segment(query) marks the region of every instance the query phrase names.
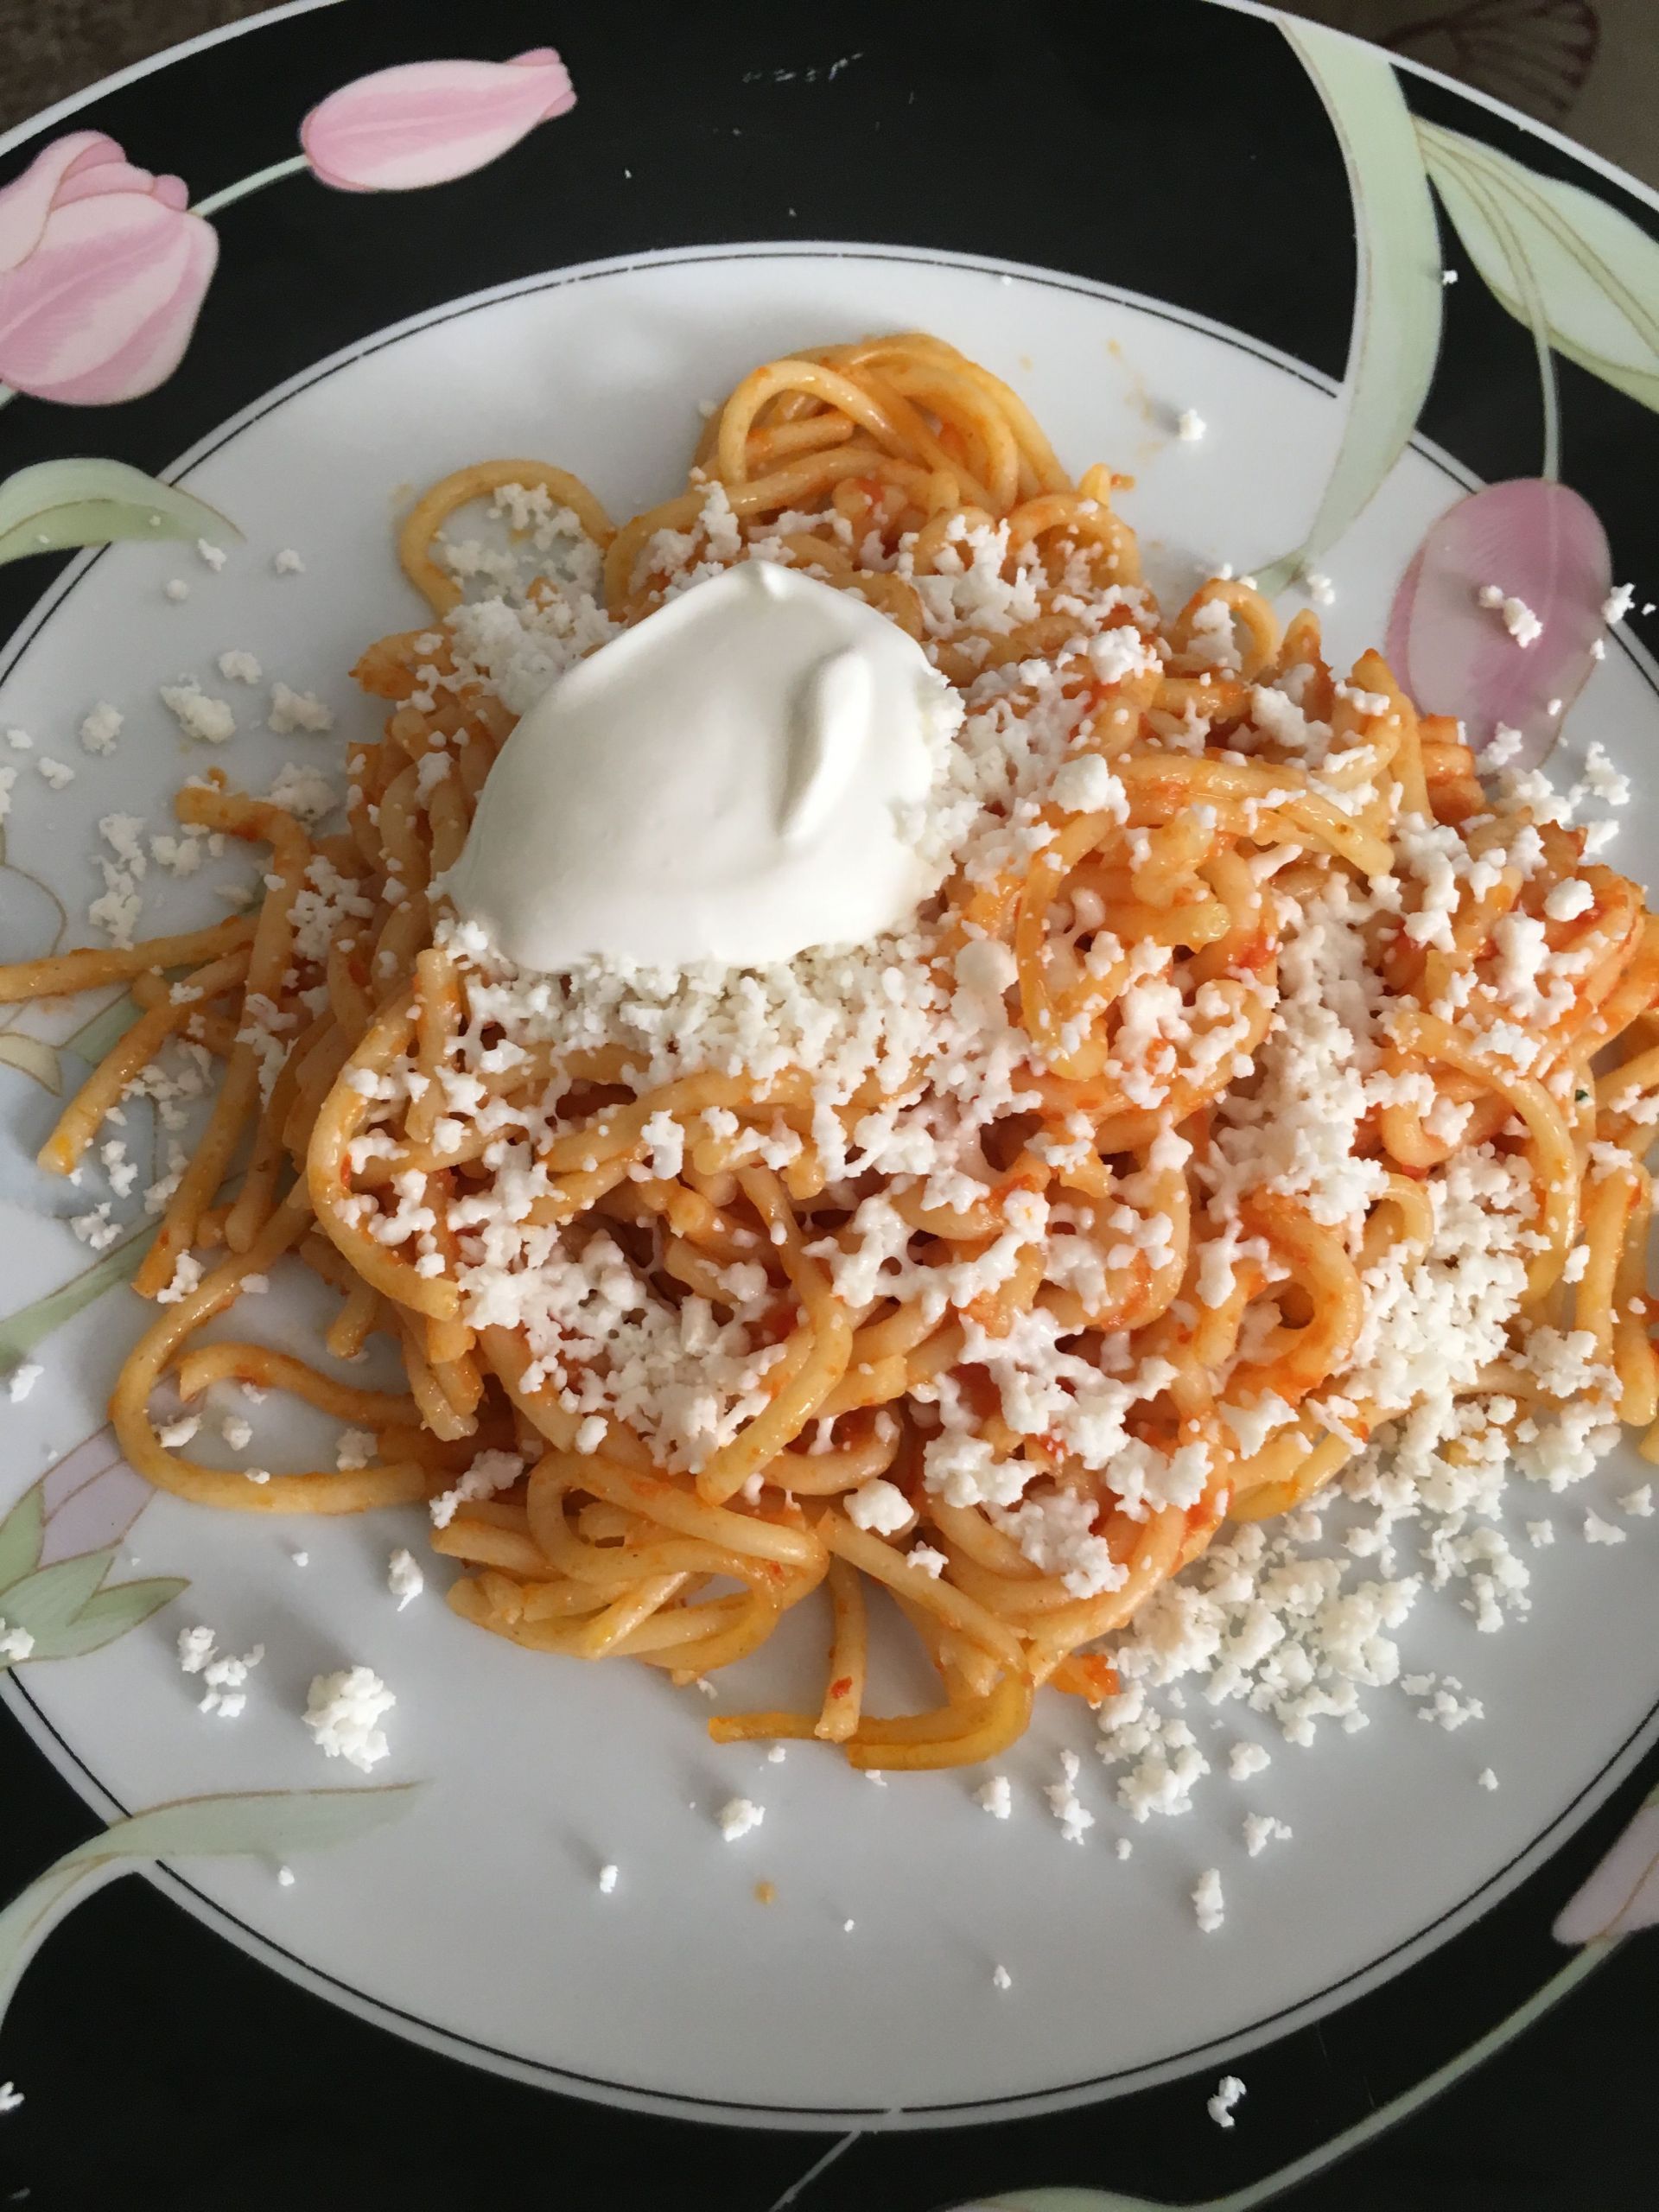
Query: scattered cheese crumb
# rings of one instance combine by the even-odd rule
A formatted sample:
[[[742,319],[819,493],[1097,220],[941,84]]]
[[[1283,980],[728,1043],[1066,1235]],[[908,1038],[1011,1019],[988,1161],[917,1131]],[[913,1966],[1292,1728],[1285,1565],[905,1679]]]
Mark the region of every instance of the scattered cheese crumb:
[[[201,1417],[189,1414],[173,1423],[162,1425],[156,1431],[158,1440],[163,1447],[170,1450],[181,1448],[192,1440],[200,1429]]]
[[[1484,750],[1483,759],[1484,765],[1495,768],[1505,767],[1517,757],[1523,741],[1523,732],[1517,728],[1497,723],[1491,739]]]
[[[1081,1762],[1077,1752],[1067,1750],[1061,1752],[1062,1779],[1059,1783],[1046,1786],[1044,1794],[1056,1819],[1060,1822],[1064,1840],[1082,1844],[1086,1831],[1095,1825],[1095,1815],[1083,1805],[1074,1789]]]
[[[1487,585],[1478,589],[1478,599],[1482,607],[1499,613],[1505,626],[1518,645],[1527,647],[1535,643],[1542,632],[1543,624],[1524,601],[1504,593],[1499,586]]]
[[[1622,621],[1634,602],[1635,593],[1633,585],[1627,583],[1615,587],[1603,601],[1601,608],[1602,620],[1610,625],[1615,625]]]
[[[1290,1840],[1294,1832],[1286,1823],[1270,1815],[1251,1814],[1245,1816],[1243,1825],[1243,1834],[1249,1855],[1253,1858],[1260,1853],[1269,1840]]]
[[[276,1871],[276,1879],[279,1885],[286,1888],[295,1886],[296,1878],[293,1870],[286,1865],[280,1865]]]
[[[168,1284],[156,1293],[156,1303],[164,1305],[181,1302],[197,1288],[205,1271],[203,1263],[190,1252],[181,1251],[177,1257],[173,1275]],[[98,1249],[97,1239],[90,1237],[86,1240]]]
[[[1231,2111],[1246,2094],[1245,2085],[1239,2077],[1229,2074],[1219,2080],[1216,2093],[1207,2101],[1206,2109],[1210,2117],[1220,2128],[1231,2129],[1236,2126]]]
[[[391,1593],[398,1599],[398,1611],[402,1611],[425,1589],[423,1571],[408,1549],[399,1548],[391,1553],[388,1567],[388,1587]]]
[[[257,1644],[243,1656],[203,1655],[200,1669],[205,1688],[198,1710],[230,1720],[238,1717],[246,1706],[245,1681],[249,1674],[264,1660],[264,1646]],[[186,1661],[182,1635],[181,1638],[181,1662],[188,1673],[198,1670]],[[203,1630],[184,1632],[200,1636]]]
[[[161,687],[160,698],[188,738],[214,745],[225,742],[235,734],[236,725],[233,711],[226,702],[205,693],[194,678],[177,685]]]
[[[1229,1754],[1229,1771],[1230,1778],[1236,1782],[1242,1782],[1263,1770],[1271,1764],[1269,1753],[1262,1746],[1248,1741],[1240,1741],[1234,1744]]]
[[[1618,809],[1629,804],[1633,788],[1628,777],[1617,768],[1610,754],[1599,741],[1592,741],[1586,751],[1583,784],[1584,792]]]
[[[262,677],[261,664],[254,654],[243,649],[227,649],[218,655],[217,664],[221,677],[251,685],[258,683]]]
[[[1603,1520],[1592,1510],[1586,1510],[1583,1532],[1587,1541],[1592,1544],[1609,1545],[1623,1544],[1627,1539],[1626,1532]]]
[[[24,2101],[23,2094],[17,2090],[13,2082],[9,2081],[0,2083],[0,2115],[10,2113],[21,2107]]]
[[[0,1664],[16,1663],[27,1660],[34,1651],[35,1641],[31,1632],[23,1627],[10,1625],[0,1618]]]
[[[1201,1873],[1191,1894],[1198,1924],[1203,1933],[1214,1932],[1221,1927],[1224,1919],[1224,1904],[1220,1875],[1217,1868],[1211,1867]]]
[[[769,1764],[780,1764],[785,1763],[787,1754],[785,1744],[777,1741],[770,1748],[767,1753],[767,1759]]]
[[[460,1503],[484,1499],[512,1486],[524,1473],[524,1461],[517,1456],[495,1450],[485,1450],[475,1458],[457,1484],[429,1500],[429,1511],[434,1526],[441,1528],[449,1525]]]
[[[1204,418],[1191,408],[1182,410],[1178,421],[1177,429],[1179,439],[1184,442],[1193,442],[1202,440],[1206,432],[1207,425]]]
[[[335,716],[333,709],[309,692],[297,692],[280,680],[273,683],[267,727],[278,734],[288,734],[296,730],[312,734],[325,733],[334,728]]]
[[[54,791],[60,791],[75,779],[75,770],[70,766],[42,754],[36,764],[40,774]]]
[[[1594,893],[1590,884],[1580,878],[1568,877],[1556,883],[1548,893],[1544,904],[1545,914],[1549,920],[1564,921],[1577,918],[1594,906]]]
[[[728,1801],[720,1810],[716,1817],[724,1840],[729,1844],[761,1825],[765,1817],[765,1809],[747,1798],[738,1797]]]
[[[1477,1778],[1478,1786],[1484,1790],[1491,1792],[1497,1789],[1499,1786],[1498,1779],[1495,1772],[1490,1766],[1482,1770]]]
[[[369,1667],[359,1665],[312,1680],[303,1719],[320,1749],[330,1758],[342,1757],[365,1773],[388,1754],[385,1736],[376,1724],[396,1702],[395,1696]]]
[[[976,1802],[995,1818],[1005,1821],[1010,1817],[1012,1808],[1012,1792],[1008,1777],[1002,1773],[993,1777],[976,1792]]]
[[[124,719],[124,715],[108,702],[100,701],[83,720],[79,728],[79,740],[85,750],[96,755],[107,755],[112,753]]]
[[[164,587],[165,596],[172,602],[182,602],[189,597],[190,586],[183,579],[175,577],[168,581]]]
[[[304,572],[304,563],[297,551],[291,548],[283,548],[274,556],[273,569],[277,575],[300,574]]]
[[[597,1886],[602,1894],[609,1895],[615,1891],[619,1878],[619,1868],[615,1863],[607,1863],[600,1868],[597,1878]]]
[[[1133,1848],[1132,1840],[1126,1837],[1121,1837],[1116,1840],[1114,1848],[1116,1859],[1120,1861],[1125,1861],[1132,1855]]]
[[[1455,268],[1442,268],[1440,279],[1443,288],[1448,288],[1455,284],[1459,280],[1459,272]]]
[[[199,537],[195,543],[199,558],[209,568],[216,573],[223,569],[228,556],[226,550],[202,537]]]
[[[861,1484],[843,1502],[847,1516],[858,1528],[886,1535],[894,1533],[911,1520],[912,1510],[903,1491],[893,1484],[875,1476]]]
[[[1004,1965],[998,1963],[994,1967],[991,1977],[994,1986],[1000,1992],[1005,1992],[1012,1986],[1012,1977]]]
[[[44,1370],[41,1363],[25,1361],[12,1368],[6,1378],[6,1389],[9,1401],[13,1403],[19,1403],[26,1400]]]
[[[1651,1517],[1654,1512],[1651,1484],[1643,1484],[1621,1496],[1618,1501],[1620,1510],[1634,1517]]]

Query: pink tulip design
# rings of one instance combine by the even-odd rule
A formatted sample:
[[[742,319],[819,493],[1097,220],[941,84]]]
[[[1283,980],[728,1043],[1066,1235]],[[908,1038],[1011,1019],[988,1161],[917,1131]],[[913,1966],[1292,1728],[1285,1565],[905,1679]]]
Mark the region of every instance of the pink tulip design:
[[[1556,481],[1529,478],[1497,483],[1459,501],[1432,525],[1398,588],[1388,627],[1388,655],[1395,671],[1424,710],[1459,718],[1477,750],[1491,741],[1498,722],[1522,732],[1516,766],[1533,767],[1547,754],[1559,733],[1562,711],[1580,692],[1594,664],[1592,647],[1605,626],[1601,609],[1610,587],[1611,563],[1605,534],[1598,518],[1580,495]],[[1495,610],[1480,605],[1479,591],[1490,584],[1526,602],[1543,625],[1532,645],[1520,647]]]
[[[128,163],[118,143],[101,133],[82,130],[55,139],[0,195],[0,381],[36,397],[76,405],[124,401],[151,391],[173,372],[186,348],[217,259],[218,238],[209,224],[188,211],[188,189],[177,176],[156,177]]]
[[[575,102],[569,76],[556,51],[543,47],[502,63],[461,60],[422,62],[393,67],[355,81],[330,95],[308,114],[301,128],[302,144],[315,174],[327,185],[354,191],[401,190],[440,184],[472,173],[505,153],[538,124],[567,112]]]

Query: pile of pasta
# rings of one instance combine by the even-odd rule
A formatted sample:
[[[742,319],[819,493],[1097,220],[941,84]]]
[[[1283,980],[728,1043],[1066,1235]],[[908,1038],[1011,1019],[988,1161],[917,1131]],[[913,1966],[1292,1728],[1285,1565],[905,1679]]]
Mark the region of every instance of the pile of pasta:
[[[1470,849],[1497,844],[1522,816],[1494,817],[1456,725],[1415,711],[1376,652],[1338,679],[1308,611],[1287,625],[1249,584],[1213,578],[1151,636],[1157,665],[1102,682],[1056,600],[1079,569],[1133,586],[1140,561],[1104,468],[1071,482],[1015,394],[944,343],[913,334],[823,348],[758,367],[707,423],[685,493],[616,528],[578,479],[524,459],[468,467],[423,496],[403,531],[399,556],[433,622],[373,646],[355,673],[387,706],[384,738],[354,753],[348,826],[329,836],[210,775],[178,794],[180,820],[260,849],[265,887],[256,912],[124,950],[88,950],[0,972],[3,1001],[127,984],[137,1018],[62,1115],[41,1163],[67,1174],[169,1039],[194,1041],[223,1064],[214,1106],[133,1285],[162,1304],[119,1374],[111,1413],[130,1463],[168,1491],[240,1511],[334,1514],[447,1497],[432,1545],[462,1567],[449,1601],[465,1618],[535,1652],[637,1658],[683,1684],[751,1655],[822,1585],[830,1603],[823,1690],[810,1707],[716,1715],[715,1738],[819,1738],[866,1769],[935,1768],[986,1758],[1020,1734],[1041,1685],[1097,1701],[1115,1688],[1110,1640],[1152,1592],[1202,1552],[1224,1519],[1280,1515],[1337,1478],[1378,1426],[1377,1408],[1352,1403],[1334,1424],[1313,1402],[1341,1380],[1364,1321],[1363,1271],[1386,1247],[1427,1245],[1427,1179],[1459,1147],[1491,1144],[1527,1165],[1536,1192],[1535,1249],[1516,1325],[1571,1316],[1617,1377],[1624,1419],[1650,1424],[1656,1408],[1644,1263],[1650,1122],[1613,1107],[1659,1079],[1659,931],[1633,885],[1583,861],[1578,833],[1542,823],[1543,868],[1460,887],[1441,943],[1378,931],[1371,963],[1395,1008],[1387,1065],[1464,1109],[1455,1144],[1421,1100],[1377,1108],[1358,1139],[1387,1179],[1357,1243],[1272,1190],[1246,1198],[1244,1224],[1272,1262],[1242,1262],[1219,1304],[1193,1294],[1208,1232],[1202,1171],[1218,1103],[1273,1022],[1281,912],[1255,860],[1278,853],[1277,888],[1305,897],[1344,870],[1359,885],[1389,872],[1402,817],[1468,827]],[[671,542],[711,559],[709,486],[720,486],[739,528],[929,640],[914,576],[957,557],[966,531],[1001,530],[1006,566],[1035,582],[1034,619],[931,648],[951,683],[1044,659],[1082,707],[1077,749],[1104,758],[1127,795],[1127,816],[1046,810],[1048,836],[994,880],[950,879],[929,923],[943,964],[971,937],[1005,944],[1017,972],[1007,1003],[1029,1043],[1020,1109],[988,1141],[982,1195],[955,1208],[898,1195],[917,1259],[944,1267],[1006,1232],[1018,1194],[1109,1210],[1127,1176],[1152,1177],[1173,1241],[1114,1262],[1097,1300],[1045,1280],[1040,1239],[965,1313],[913,1299],[844,1305],[822,1253],[845,1234],[852,1198],[822,1171],[804,1072],[755,1082],[702,1071],[637,1096],[620,1052],[562,1066],[541,1215],[575,1247],[602,1229],[664,1299],[722,1298],[721,1268],[758,1253],[772,1287],[777,1344],[763,1407],[692,1474],[657,1464],[645,1438],[612,1417],[598,1446],[515,1330],[474,1325],[457,1277],[454,1207],[490,1179],[484,1141],[440,1149],[434,1127],[468,1016],[469,981],[429,887],[458,857],[479,792],[514,718],[486,686],[433,691],[461,588],[442,556],[442,526],[470,502],[527,486],[575,516],[601,560],[608,613],[627,624],[662,601]],[[963,1344],[967,1325],[993,1337],[1039,1304],[1085,1357],[1111,1336],[1173,1376],[1131,1424],[1163,1451],[1202,1440],[1211,1471],[1196,1504],[1138,1509],[1048,1437],[1016,1433]],[[1083,1500],[1122,1575],[1081,1598],[979,1505],[952,1505],[922,1480],[941,1376],[950,1377],[998,1459],[1024,1463],[1031,1495]],[[376,1439],[369,1465],[249,1478],[165,1447],[151,1407],[164,1388],[188,1403],[226,1378],[284,1391]],[[1177,1068],[1155,1105],[1135,1103],[1112,1070],[1134,947],[1166,946],[1188,1001],[1209,983],[1234,991],[1248,1033],[1216,1065]],[[1525,1072],[1434,1008],[1490,963],[1501,918],[1522,909],[1582,949],[1571,995]],[[246,1286],[291,1256],[339,1294],[317,1359],[226,1333]],[[868,1697],[868,1606],[885,1591],[938,1670],[931,1709],[884,1715]],[[1251,722],[1254,690],[1295,669],[1303,709],[1334,733],[1318,779]],[[321,955],[296,952],[294,905],[318,855],[349,888],[359,918]],[[1294,1414],[1248,1456],[1217,1408],[1271,1393]],[[745,1130],[785,1122],[803,1141],[776,1169],[699,1118],[714,1107]],[[336,1373],[378,1332],[402,1355],[403,1390],[360,1389]],[[688,1132],[677,1174],[645,1173],[647,1123],[666,1112]],[[374,1232],[394,1207],[416,1204],[434,1224],[426,1261]],[[878,1477],[903,1494],[902,1526],[861,1526],[848,1498]],[[1543,920],[1549,888],[1575,875],[1592,884],[1593,909],[1572,921]],[[533,1060],[490,1080],[496,1097],[530,1096],[554,1071]],[[466,1482],[485,1452],[521,1463],[503,1488]],[[375,1102],[396,1069],[414,1072],[391,1118]],[[1185,1167],[1152,1164],[1169,1131],[1192,1147]],[[1090,931],[1117,939],[1123,959],[1090,960]],[[1225,623],[1230,667],[1199,647]],[[1580,1239],[1590,1257],[1570,1289],[1562,1269]],[[1201,714],[1202,745],[1172,741]],[[1499,1378],[1526,1411],[1519,1369]],[[437,747],[454,772],[422,774]]]

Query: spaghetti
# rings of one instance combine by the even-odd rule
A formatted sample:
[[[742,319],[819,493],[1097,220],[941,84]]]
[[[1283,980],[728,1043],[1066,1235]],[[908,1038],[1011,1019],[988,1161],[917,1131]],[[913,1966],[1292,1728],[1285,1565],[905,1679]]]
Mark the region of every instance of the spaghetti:
[[[1107,469],[1071,481],[1016,395],[944,343],[915,334],[828,347],[759,367],[708,421],[684,493],[615,529],[578,479],[526,460],[466,468],[418,501],[398,547],[433,625],[372,645],[355,673],[388,707],[384,739],[355,753],[347,829],[327,836],[211,778],[179,794],[180,818],[266,850],[257,914],[124,951],[85,950],[0,972],[0,1001],[132,981],[140,1016],[66,1109],[41,1159],[63,1174],[169,1039],[191,1039],[225,1061],[215,1108],[135,1283],[160,1309],[119,1376],[111,1413],[130,1464],[181,1497],[250,1511],[340,1513],[425,1497],[461,1616],[533,1651],[637,1658],[684,1683],[753,1652],[822,1584],[830,1620],[821,1703],[715,1718],[715,1738],[818,1738],[867,1769],[939,1768],[988,1758],[1020,1733],[1043,1684],[1098,1702],[1115,1688],[1109,1639],[1228,1520],[1283,1514],[1402,1433],[1454,1454],[1526,1442],[1566,1404],[1643,1427],[1658,1459],[1659,1376],[1644,1261],[1659,1068],[1659,922],[1530,790],[1489,801],[1457,725],[1417,711],[1375,652],[1338,677],[1308,612],[1286,626],[1248,582],[1212,578],[1166,620],[1147,593]],[[962,696],[965,721],[931,826],[951,855],[946,886],[900,938],[750,976],[519,976],[447,910],[442,892],[494,754],[549,676],[701,576],[751,557],[783,561],[863,598],[915,637]],[[149,1404],[167,1380],[188,1399],[226,1376],[287,1391],[375,1436],[369,1465],[248,1478],[163,1446]],[[360,1390],[306,1359],[202,1332],[290,1255],[340,1294],[325,1351],[348,1359],[378,1332],[402,1353],[404,1390]],[[522,593],[468,600],[445,524],[487,499],[548,558]],[[923,1643],[941,1683],[932,1710],[883,1716],[867,1691],[868,1607],[884,1590]]]

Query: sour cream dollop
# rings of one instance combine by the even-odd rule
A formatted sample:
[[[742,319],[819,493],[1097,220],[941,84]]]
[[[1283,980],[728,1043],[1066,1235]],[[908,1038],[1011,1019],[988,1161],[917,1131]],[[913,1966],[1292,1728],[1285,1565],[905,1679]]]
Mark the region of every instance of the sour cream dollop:
[[[773,563],[747,560],[688,590],[558,677],[511,733],[486,780],[465,847],[443,883],[462,918],[483,926],[494,945],[521,966],[556,972],[596,957],[676,969],[709,962],[744,968],[782,962],[810,947],[857,944],[906,922],[943,874],[918,849],[916,825],[962,710],[956,695],[907,633],[858,597]]]

